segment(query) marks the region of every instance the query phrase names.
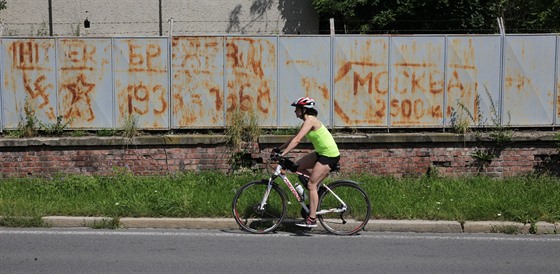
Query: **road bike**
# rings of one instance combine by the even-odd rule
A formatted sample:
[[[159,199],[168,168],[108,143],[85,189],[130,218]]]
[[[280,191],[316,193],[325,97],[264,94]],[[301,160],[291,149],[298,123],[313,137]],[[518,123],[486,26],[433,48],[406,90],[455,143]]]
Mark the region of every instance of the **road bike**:
[[[288,197],[285,192],[275,180],[279,178],[282,180],[301,206],[301,215],[305,219],[309,212],[309,207],[306,203],[306,195],[300,195],[286,175],[286,169],[298,175],[299,181],[307,188],[309,176],[298,171],[298,165],[287,158],[275,153],[271,155],[271,160],[279,163],[268,178],[247,183],[238,190],[233,198],[232,209],[234,217],[241,229],[253,233],[262,234],[272,232],[282,224],[287,212]],[[317,220],[328,232],[338,235],[353,235],[364,229],[371,216],[371,207],[370,200],[367,194],[359,185],[360,183],[350,180],[337,180],[327,185],[322,184],[318,191],[319,196],[317,213]],[[340,170],[338,166],[330,172]]]

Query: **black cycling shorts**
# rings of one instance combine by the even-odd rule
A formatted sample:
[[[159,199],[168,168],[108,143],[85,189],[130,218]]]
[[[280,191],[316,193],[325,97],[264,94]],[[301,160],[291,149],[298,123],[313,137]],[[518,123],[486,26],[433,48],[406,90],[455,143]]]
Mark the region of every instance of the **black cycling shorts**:
[[[332,170],[336,169],[338,163],[340,159],[340,155],[336,157],[329,157],[321,155],[317,153],[316,152],[318,162],[324,165],[328,165],[331,169]]]

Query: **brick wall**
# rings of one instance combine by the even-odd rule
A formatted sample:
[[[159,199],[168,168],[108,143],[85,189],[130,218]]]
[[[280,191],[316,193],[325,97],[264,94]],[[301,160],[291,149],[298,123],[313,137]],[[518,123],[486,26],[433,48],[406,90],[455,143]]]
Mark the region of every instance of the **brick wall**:
[[[498,177],[514,176],[538,171],[547,170],[558,174],[559,162],[558,142],[553,133],[541,133],[537,136],[518,136],[508,145],[496,150],[496,143],[462,135],[446,134],[387,134],[356,136],[336,136],[342,156],[341,165],[341,173],[363,173],[401,177],[406,176],[419,176],[432,171],[444,176],[474,175],[482,173]],[[174,173],[184,171],[217,170],[224,172],[231,172],[231,159],[232,151],[224,145],[224,136],[158,136],[140,137],[132,139],[87,137],[83,138],[60,138],[8,139],[0,140],[0,177],[50,176],[60,173],[70,173],[94,175],[108,175],[119,169],[125,169],[139,175],[157,175]],[[239,158],[247,160],[240,164],[252,168],[265,168],[265,163],[272,148],[284,142],[288,136],[262,136],[258,144],[246,148]],[[471,155],[477,151],[491,151],[492,149],[497,155],[484,166]],[[292,152],[292,156],[299,157],[308,152],[311,147],[306,143]]]

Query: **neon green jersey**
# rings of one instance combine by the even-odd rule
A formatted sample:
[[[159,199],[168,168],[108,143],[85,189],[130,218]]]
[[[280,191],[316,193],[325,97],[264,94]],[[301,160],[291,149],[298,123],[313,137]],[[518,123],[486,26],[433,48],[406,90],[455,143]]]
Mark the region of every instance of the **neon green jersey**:
[[[323,156],[330,157],[336,157],[340,155],[337,145],[333,138],[331,134],[323,124],[319,129],[314,131],[310,131],[306,134],[306,138],[312,143],[317,153]]]

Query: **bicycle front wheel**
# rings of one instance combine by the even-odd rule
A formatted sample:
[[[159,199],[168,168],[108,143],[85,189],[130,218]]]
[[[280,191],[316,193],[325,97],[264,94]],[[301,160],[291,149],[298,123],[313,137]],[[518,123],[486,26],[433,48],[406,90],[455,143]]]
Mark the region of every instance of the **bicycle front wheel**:
[[[351,235],[357,233],[365,227],[371,216],[371,206],[369,198],[365,191],[354,182],[350,181],[338,181],[328,186],[332,192],[325,190],[320,194],[318,208],[318,213],[317,217],[319,221],[326,230],[334,234],[341,235]]]
[[[266,194],[268,185],[268,181],[254,181],[245,185],[238,190],[234,197],[232,207],[233,215],[240,228],[248,232],[261,234],[270,232],[277,228],[281,223],[286,213],[286,198],[285,194],[276,183],[273,183],[267,198],[263,207],[261,204]]]

